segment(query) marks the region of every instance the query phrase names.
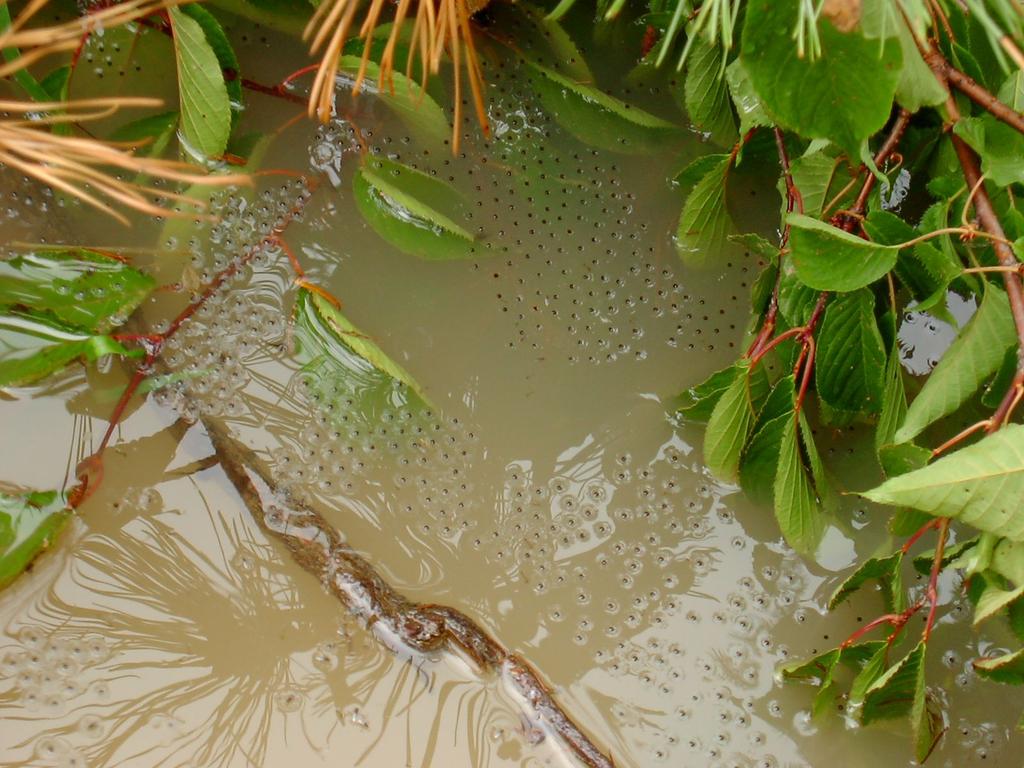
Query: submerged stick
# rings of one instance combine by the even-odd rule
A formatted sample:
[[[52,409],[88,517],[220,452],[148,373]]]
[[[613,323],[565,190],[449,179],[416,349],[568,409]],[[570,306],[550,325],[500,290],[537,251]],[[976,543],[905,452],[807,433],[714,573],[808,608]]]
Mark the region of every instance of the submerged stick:
[[[554,698],[549,685],[526,660],[506,648],[464,613],[448,606],[415,602],[405,597],[388,584],[370,562],[349,546],[319,512],[298,504],[277,491],[265,462],[231,435],[224,426],[210,418],[201,419],[223,469],[257,523],[287,547],[296,563],[323,583],[367,627],[422,653],[455,648],[467,654],[481,669],[499,673],[586,768],[614,768],[614,762],[581,729]]]

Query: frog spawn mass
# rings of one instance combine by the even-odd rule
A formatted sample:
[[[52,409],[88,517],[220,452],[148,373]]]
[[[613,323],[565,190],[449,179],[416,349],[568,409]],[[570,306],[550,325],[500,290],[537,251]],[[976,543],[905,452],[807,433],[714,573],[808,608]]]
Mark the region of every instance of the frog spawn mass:
[[[625,765],[667,763],[770,768],[800,760],[800,738],[818,733],[802,712],[806,702],[779,687],[773,673],[792,651],[778,637],[803,637],[810,605],[814,618],[823,582],[783,548],[750,537],[736,513],[751,514],[732,488],[711,479],[691,447],[699,432],[664,426],[662,406],[644,412],[641,428],[600,427],[581,443],[538,434],[513,454],[487,429],[486,413],[453,402],[437,410],[402,400],[369,414],[360,411],[358,393],[343,373],[287,364],[274,369],[274,386],[247,379],[230,390],[230,410],[197,393],[182,393],[182,402],[240,419],[235,428],[269,452],[280,487],[331,509],[331,522],[395,578],[395,586],[418,598],[463,606],[550,675],[591,713],[585,723],[595,734],[612,733],[624,747],[616,759]],[[542,165],[553,162],[592,190],[583,205],[577,187],[557,183],[529,192],[488,169],[484,154],[455,159],[418,152],[380,130],[365,132],[373,150],[438,175],[474,195],[482,257],[449,274],[467,298],[495,313],[484,344],[501,341],[503,376],[514,380],[523,358],[558,361],[550,380],[583,364],[616,363],[634,393],[633,366],[646,377],[640,387],[671,393],[677,385],[682,358],[710,371],[738,342],[752,260],[729,261],[722,281],[682,273],[640,210],[658,210],[659,200],[637,200],[629,182],[615,179],[615,160],[578,146],[570,153],[553,149],[548,140],[559,131],[528,97],[497,77],[493,86],[500,99],[519,100],[519,125],[508,124],[493,148],[502,161],[519,162],[513,177],[543,177]],[[325,203],[313,197],[305,225],[290,235],[294,250],[333,257],[329,264],[314,258],[310,267],[336,295],[360,308],[347,267],[373,260],[376,279],[401,291],[403,281],[373,254],[360,253],[333,242],[347,209],[346,163],[354,160],[351,130],[341,120],[314,135],[307,157],[311,169],[327,175],[332,192]],[[279,300],[272,290],[242,303],[235,292],[196,317],[194,333],[179,347],[196,359],[229,328]],[[247,372],[289,349],[277,326],[260,338],[241,335]],[[279,254],[256,265],[251,279],[278,291],[288,289]],[[390,352],[408,349],[394,329],[384,329]],[[729,286],[722,304],[704,296],[715,284]],[[251,426],[252,414],[274,423],[273,436]],[[616,210],[618,232],[603,231],[603,222]],[[988,734],[986,748],[995,751],[1006,736]],[[419,268],[398,258],[392,269]],[[615,377],[609,391],[620,394],[624,387]],[[976,725],[964,725],[977,745]],[[275,415],[270,399],[289,414]],[[776,536],[762,521],[757,530]]]
[[[462,264],[431,265],[467,304],[436,299],[461,324],[484,324],[485,332],[459,356],[496,364],[491,379],[445,378],[415,346],[424,338],[401,332],[446,320],[434,315],[403,325],[359,295],[408,292],[427,269],[364,231],[347,191],[356,157],[351,128],[342,120],[315,130],[299,154],[305,170],[324,175],[328,183],[310,197],[308,215],[285,233],[294,251],[308,257],[309,274],[367,319],[369,334],[433,386],[437,408],[400,401],[370,413],[360,412],[358,394],[341,374],[313,370],[292,358],[290,314],[294,279],[279,249],[267,246],[174,337],[163,360],[172,372],[156,382],[158,399],[191,422],[202,416],[224,416],[235,432],[268,454],[280,487],[327,508],[331,523],[410,595],[463,608],[541,669],[592,732],[614,744],[617,763],[775,768],[828,752],[830,732],[805,720],[806,691],[781,690],[772,673],[792,653],[805,653],[809,626],[819,627],[824,580],[777,543],[777,531],[729,487],[710,478],[694,449],[699,431],[665,425],[665,397],[732,358],[744,323],[752,258],[727,256],[714,275],[684,272],[664,235],[679,203],[667,187],[644,179],[662,158],[627,170],[620,156],[583,147],[566,136],[519,80],[516,67],[487,64],[496,140],[484,147],[467,140],[462,158],[416,147],[396,124],[361,126],[372,151],[436,174],[471,196],[467,226],[479,235],[477,258]],[[217,199],[221,222],[171,237],[165,245],[189,252],[192,284],[199,285],[266,236],[308,189],[299,182]],[[996,757],[1008,735],[1001,729],[965,716],[935,758],[955,766],[959,756]],[[288,680],[272,689],[274,711],[299,715],[311,711],[310,692]],[[338,668],[338,648],[310,636],[303,661],[322,671]],[[488,396],[514,402],[526,427],[494,419],[483,406]],[[381,719],[382,711],[349,703],[341,706],[341,721],[358,726]],[[633,409],[618,421],[582,398],[584,387],[608,396],[607,410]],[[962,648],[951,670],[961,688],[970,688],[969,653]],[[559,409],[537,415],[529,397],[546,388]],[[545,364],[536,384],[522,385],[537,360]],[[182,736],[174,719],[165,721],[171,744]],[[504,745],[512,728],[506,723],[493,732]],[[234,566],[253,569],[243,554]]]

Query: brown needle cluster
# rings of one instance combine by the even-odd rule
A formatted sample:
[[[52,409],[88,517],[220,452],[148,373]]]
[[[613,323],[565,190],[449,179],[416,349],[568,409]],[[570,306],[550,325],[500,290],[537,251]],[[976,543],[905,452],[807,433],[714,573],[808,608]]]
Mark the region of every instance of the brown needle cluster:
[[[462,113],[462,69],[465,69],[478,119],[486,135],[488,128],[483,92],[484,82],[473,39],[470,16],[486,5],[486,0],[414,0],[398,0],[391,29],[381,58],[378,86],[394,88],[392,80],[397,45],[404,37],[409,46],[405,69],[406,78],[412,79],[414,61],[419,57],[423,87],[429,75],[438,73],[443,55],[447,52],[454,69],[454,113],[453,150],[457,151]],[[340,56],[355,27],[359,23],[357,38],[364,40],[362,58],[352,91],[357,94],[365,81],[374,34],[385,6],[385,0],[372,0],[365,6],[358,0],[324,0],[306,27],[304,38],[311,41],[311,53],[321,56],[309,101],[308,114],[325,122],[330,119]],[[411,36],[403,36],[404,24],[412,14],[415,7]],[[361,22],[356,20],[362,8]]]
[[[225,186],[246,182],[242,175],[209,175],[185,163],[136,155],[140,143],[108,142],[75,132],[84,123],[96,121],[128,108],[161,106],[157,99],[116,97],[51,102],[0,100],[0,165],[33,178],[59,192],[72,196],[127,225],[124,208],[154,216],[194,215],[205,207],[202,202],[142,180]],[[94,8],[82,16],[66,22],[31,27],[27,26],[48,0],[31,0],[0,36],[0,50],[4,51],[6,60],[0,63],[0,78],[20,72],[39,59],[78,48],[92,31],[128,23],[180,2],[176,0],[133,0]],[[167,203],[183,203],[180,210],[167,209]]]
[[[233,185],[247,182],[247,177],[240,175],[208,175],[185,163],[135,155],[138,144],[104,141],[89,137],[53,132],[52,126],[78,124],[104,118],[123,108],[160,106],[161,102],[155,99],[120,97],[45,103],[0,100],[0,110],[9,116],[0,120],[0,164],[31,177],[56,190],[68,194],[126,224],[129,220],[113,203],[152,216],[191,215],[203,209],[203,203],[192,198],[142,182],[141,177],[170,182],[211,185]],[[191,210],[182,212],[166,209],[165,204],[170,201],[183,203]]]
[[[79,17],[57,24],[28,28],[28,24],[49,0],[30,0],[5,32],[0,35],[0,50],[18,49],[19,55],[8,61],[0,62],[0,77],[5,77],[29,66],[38,60],[56,53],[75,50],[93,30],[119,26],[188,0],[128,0],[93,9]]]

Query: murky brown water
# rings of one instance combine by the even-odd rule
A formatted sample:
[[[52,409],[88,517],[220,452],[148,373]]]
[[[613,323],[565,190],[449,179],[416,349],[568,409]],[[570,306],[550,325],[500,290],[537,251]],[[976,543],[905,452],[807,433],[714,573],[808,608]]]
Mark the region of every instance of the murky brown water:
[[[483,678],[453,654],[426,659],[384,648],[260,531],[211,456],[198,416],[218,419],[272,462],[279,484],[318,509],[405,594],[460,608],[541,669],[566,707],[625,766],[909,765],[911,748],[903,723],[857,730],[837,716],[809,720],[810,691],[776,681],[777,665],[835,644],[882,605],[869,595],[825,617],[823,604],[856,557],[851,531],[868,528],[863,547],[885,544],[884,516],[849,499],[815,563],[805,564],[783,545],[771,514],[711,477],[701,463],[699,426],[670,424],[671,396],[733,360],[741,343],[756,260],[737,249],[715,256],[705,272],[683,268],[669,240],[680,201],[666,179],[689,158],[708,150],[693,136],[662,155],[629,157],[584,147],[548,118],[515,62],[495,49],[487,64],[496,140],[485,146],[469,127],[462,157],[415,139],[371,96],[361,97],[353,114],[373,149],[444,178],[466,194],[465,223],[478,236],[479,259],[425,262],[394,250],[365,224],[353,204],[350,177],[358,162],[347,125],[289,124],[269,147],[263,167],[297,170],[324,178],[284,237],[314,280],[342,300],[345,314],[418,379],[435,408],[369,398],[352,372],[302,361],[288,316],[296,293],[288,263],[276,249],[263,253],[177,335],[164,358],[172,372],[124,421],[107,459],[104,483],[59,549],[0,599],[0,765],[539,766],[572,764],[554,739],[537,730],[498,679]],[[307,188],[298,180],[268,175],[251,192],[216,198],[223,220],[215,225],[143,223],[124,231],[59,201],[40,213],[40,193],[9,183],[4,202],[6,239],[126,247],[164,283],[206,279],[262,236]],[[17,487],[53,488],[96,446],[127,371],[75,371],[41,386],[0,395],[2,481]],[[932,644],[930,681],[948,708],[949,731],[929,765],[1018,765],[1021,740],[1003,689],[974,679],[969,660],[1000,638],[972,634],[964,601],[952,582],[943,584],[944,614]],[[275,82],[303,61],[296,47],[240,22],[233,32],[250,77]],[[874,480],[869,445],[849,433],[824,436],[842,488],[864,488]],[[93,41],[84,90],[122,89],[117,37]],[[251,95],[246,123],[263,132],[286,125],[296,106]],[[756,223],[778,203],[738,179],[732,201]],[[161,292],[142,310],[145,323],[161,323],[183,299]],[[629,97],[670,115],[664,85],[635,87]],[[159,51],[137,65],[158,73]]]

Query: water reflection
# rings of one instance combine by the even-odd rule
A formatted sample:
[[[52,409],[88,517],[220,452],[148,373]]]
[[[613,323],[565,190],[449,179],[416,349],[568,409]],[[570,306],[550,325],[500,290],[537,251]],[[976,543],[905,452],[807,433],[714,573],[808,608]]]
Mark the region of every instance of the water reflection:
[[[238,503],[217,494],[216,469],[158,485],[163,494],[190,503],[179,510],[164,509],[158,492],[147,490],[130,494],[110,523],[81,537],[49,582],[20,587],[0,608],[8,619],[0,646],[0,714],[3,764],[26,765],[34,758],[55,765],[129,765],[260,766],[283,763],[287,754],[322,759],[340,753],[351,756],[351,765],[381,765],[381,755],[404,754],[406,761],[426,765],[436,754],[450,752],[452,737],[477,765],[501,763],[499,752],[520,765],[539,758],[515,731],[517,716],[474,677],[423,667],[423,659],[396,659],[361,628],[353,624],[313,580],[296,571],[247,519]],[[93,515],[113,512],[93,507]]]

